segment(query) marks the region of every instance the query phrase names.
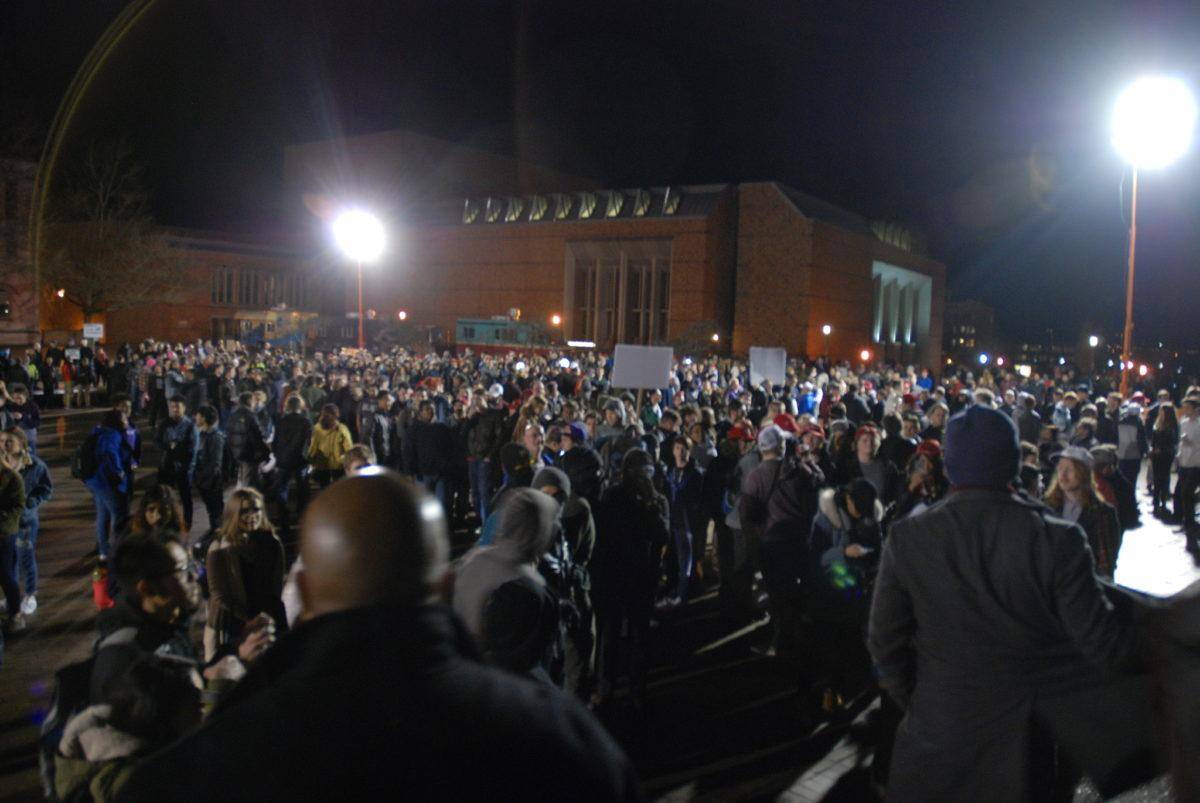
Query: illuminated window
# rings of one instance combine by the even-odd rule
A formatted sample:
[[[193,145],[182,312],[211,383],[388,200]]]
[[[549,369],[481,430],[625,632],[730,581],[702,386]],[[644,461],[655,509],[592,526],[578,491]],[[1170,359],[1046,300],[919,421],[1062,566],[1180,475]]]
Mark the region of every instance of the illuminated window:
[[[605,216],[609,218],[617,217],[620,213],[623,207],[625,198],[622,192],[613,190],[607,193],[607,201],[606,205]]]
[[[502,199],[498,198],[490,197],[486,199],[484,214],[486,223],[494,223],[501,219],[505,205]]]
[[[573,197],[569,194],[556,194],[553,196],[555,205],[554,214],[554,220],[565,220],[570,216],[573,204]]]
[[[608,344],[617,343],[646,344],[663,342],[668,336],[670,277],[670,241],[640,241],[634,242],[606,241],[602,242],[572,243],[569,247],[567,263],[568,306],[572,312],[568,325],[571,338]]]
[[[597,204],[597,198],[595,193],[587,192],[582,192],[580,196],[579,219],[586,219],[591,218],[595,212]]]
[[[529,221],[539,221],[543,219],[548,209],[548,202],[544,196],[535,196],[531,199]]]
[[[640,217],[647,215],[651,201],[651,195],[648,191],[639,189],[635,192],[633,206],[633,216]]]
[[[681,197],[679,191],[668,187],[663,202],[663,215],[674,215],[677,211],[680,205]]]
[[[514,222],[519,219],[524,208],[524,200],[518,197],[512,197],[507,200],[506,211],[504,217],[505,222]]]
[[[469,224],[475,223],[479,215],[479,204],[467,198],[464,203],[463,216],[463,224]]]

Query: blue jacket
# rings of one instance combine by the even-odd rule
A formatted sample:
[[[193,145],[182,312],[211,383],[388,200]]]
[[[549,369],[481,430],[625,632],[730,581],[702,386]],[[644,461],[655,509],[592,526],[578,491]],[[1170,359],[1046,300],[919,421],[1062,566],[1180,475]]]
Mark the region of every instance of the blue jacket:
[[[130,489],[130,480],[132,473],[132,460],[131,451],[121,432],[111,428],[98,426],[92,431],[98,433],[96,448],[97,471],[92,477],[87,479],[85,484],[91,489],[98,492],[111,491],[122,493],[128,493]]]
[[[38,509],[40,505],[49,500],[52,494],[52,483],[50,474],[45,462],[36,456],[32,456],[32,463],[22,471],[26,498],[25,510],[22,515],[21,522],[22,530],[37,525],[39,517]]]

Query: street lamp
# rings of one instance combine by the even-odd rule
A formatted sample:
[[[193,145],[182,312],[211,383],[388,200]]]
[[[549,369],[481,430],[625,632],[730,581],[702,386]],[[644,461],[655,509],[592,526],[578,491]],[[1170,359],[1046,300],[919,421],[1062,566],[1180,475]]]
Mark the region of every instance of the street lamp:
[[[373,262],[382,254],[385,242],[383,226],[377,217],[357,208],[343,212],[335,220],[332,227],[335,240],[345,255],[356,262],[357,274],[357,298],[358,348],[362,349],[365,345],[363,315],[362,275],[362,266],[364,262]]]
[[[1099,344],[1099,337],[1096,335],[1091,335],[1088,339],[1088,345],[1092,348],[1096,348]]]
[[[860,356],[863,363],[867,363],[870,359],[871,355],[870,351],[868,349],[864,349],[860,352]]]
[[[830,324],[826,323],[821,328],[824,341],[824,354],[827,358],[829,354],[828,342],[830,334],[832,333],[833,329]]]
[[[561,325],[562,321],[562,316],[556,313],[551,315],[550,320],[551,325],[556,327]]]
[[[1166,167],[1184,154],[1190,145],[1197,116],[1196,102],[1189,88],[1179,79],[1161,76],[1151,76],[1138,79],[1121,93],[1114,109],[1112,124],[1112,143],[1115,149],[1132,166],[1131,205],[1126,292],[1126,311],[1122,353],[1123,363],[1129,367],[1123,368],[1120,389],[1123,396],[1129,393],[1132,348],[1138,170]]]

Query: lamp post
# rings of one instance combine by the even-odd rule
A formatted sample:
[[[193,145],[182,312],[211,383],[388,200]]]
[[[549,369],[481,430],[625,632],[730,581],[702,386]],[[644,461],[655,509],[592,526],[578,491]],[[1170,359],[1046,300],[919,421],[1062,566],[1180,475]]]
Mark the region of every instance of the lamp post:
[[[353,209],[344,212],[335,219],[332,227],[335,240],[345,255],[356,263],[357,283],[357,343],[359,350],[365,347],[362,278],[362,267],[364,262],[373,262],[381,255],[384,247],[384,231],[381,222],[371,214],[360,209]]]
[[[1124,90],[1118,98],[1114,111],[1112,125],[1112,142],[1115,149],[1131,166],[1132,170],[1128,256],[1127,265],[1125,322],[1122,349],[1122,372],[1120,390],[1122,396],[1128,396],[1132,369],[1133,299],[1135,265],[1138,170],[1163,168],[1185,154],[1191,142],[1197,114],[1196,102],[1189,88],[1179,79],[1161,76],[1140,78]]]

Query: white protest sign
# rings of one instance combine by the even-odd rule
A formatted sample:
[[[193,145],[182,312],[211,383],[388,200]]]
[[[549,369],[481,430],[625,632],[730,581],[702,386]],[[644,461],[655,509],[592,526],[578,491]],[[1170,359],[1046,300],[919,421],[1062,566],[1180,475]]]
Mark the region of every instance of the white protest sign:
[[[765,380],[769,381],[774,385],[783,385],[786,380],[786,351],[782,348],[754,347],[749,348],[750,368],[750,378],[752,386],[758,386]]]
[[[612,383],[613,388],[634,389],[660,389],[667,386],[673,363],[673,349],[669,347],[660,347],[619,344],[615,347]]]
[[[104,323],[85,323],[83,326],[83,338],[91,340],[99,340],[104,338]]]

